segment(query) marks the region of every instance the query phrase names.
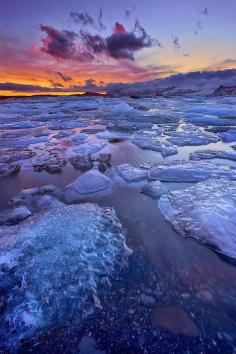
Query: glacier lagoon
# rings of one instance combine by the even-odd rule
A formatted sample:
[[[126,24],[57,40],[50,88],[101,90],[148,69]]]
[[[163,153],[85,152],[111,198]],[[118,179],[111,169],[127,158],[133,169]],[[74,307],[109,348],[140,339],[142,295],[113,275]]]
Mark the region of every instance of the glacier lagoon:
[[[143,98],[136,100],[131,98],[35,97],[2,100],[0,104],[1,151],[0,160],[1,227],[0,254],[1,324],[0,328],[1,350],[42,352],[46,350],[77,352],[86,341],[99,352],[181,352],[190,350],[194,344],[197,352],[234,352],[236,347],[235,327],[236,323],[236,276],[235,259],[236,249],[235,190],[236,170],[234,133],[236,124],[235,97],[220,98]],[[144,192],[146,184],[156,182],[163,192],[154,199]],[[212,151],[207,154],[200,151]]]

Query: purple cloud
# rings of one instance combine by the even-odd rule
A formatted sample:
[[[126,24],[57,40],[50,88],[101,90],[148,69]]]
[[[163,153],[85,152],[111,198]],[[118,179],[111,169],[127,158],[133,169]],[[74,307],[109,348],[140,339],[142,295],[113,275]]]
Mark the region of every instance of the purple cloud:
[[[67,82],[72,80],[72,78],[71,77],[66,75],[61,72],[58,71],[56,74],[64,81]]]

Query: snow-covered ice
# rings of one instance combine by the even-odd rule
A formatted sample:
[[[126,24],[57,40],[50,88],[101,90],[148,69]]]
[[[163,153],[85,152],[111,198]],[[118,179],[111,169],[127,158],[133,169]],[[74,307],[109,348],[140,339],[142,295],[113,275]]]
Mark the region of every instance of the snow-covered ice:
[[[135,182],[139,182],[145,179],[146,179],[147,175],[146,171],[138,168],[136,168],[129,164],[121,164],[123,165],[118,165],[116,168],[116,170],[119,176],[121,176],[125,181],[130,183]]]
[[[178,129],[178,130],[170,132],[168,136],[167,140],[173,144],[179,146],[188,146],[188,145],[192,146],[205,145],[219,141],[220,139],[217,135],[209,132],[204,131],[198,128],[191,124],[186,124],[182,126]]]
[[[226,159],[236,161],[236,152],[223,151],[219,150],[199,150],[197,151],[191,152],[189,157],[191,161],[192,160],[198,160],[217,159]]]
[[[162,182],[158,181],[152,181],[147,183],[142,187],[141,192],[142,190],[142,194],[143,193],[153,198],[153,199],[157,199],[161,197],[161,195],[167,192],[168,191],[168,187],[163,184]]]
[[[0,252],[0,261],[3,271],[0,272],[0,282],[5,288],[6,293],[4,309],[1,313],[0,333],[4,338],[5,350],[15,350],[20,340],[26,338],[39,335],[40,331],[52,327],[78,321],[96,306],[91,296],[96,295],[100,283],[108,278],[114,270],[130,252],[126,246],[122,227],[113,209],[100,207],[95,204],[63,206],[37,215],[29,222],[24,222],[19,228],[11,227],[5,228],[1,233],[6,240]]]
[[[221,178],[225,177],[231,180],[236,180],[236,169],[230,168],[229,166],[221,164],[215,164],[205,161],[185,161],[178,160],[174,161],[166,161],[158,164],[149,170],[148,177],[152,180],[156,180],[174,182],[193,182],[202,181],[211,178]]]
[[[73,182],[65,187],[62,192],[64,201],[67,203],[74,203],[79,201],[85,197],[96,194],[100,192],[107,193],[111,190],[112,182],[111,178],[106,176],[102,173],[96,170],[90,170],[80,176]]]
[[[158,204],[161,211],[164,216],[181,235],[188,237],[194,237],[202,243],[209,245],[228,256],[232,257],[236,259],[236,182],[223,179],[217,180],[212,179],[198,183],[188,189],[171,191],[161,197]]]

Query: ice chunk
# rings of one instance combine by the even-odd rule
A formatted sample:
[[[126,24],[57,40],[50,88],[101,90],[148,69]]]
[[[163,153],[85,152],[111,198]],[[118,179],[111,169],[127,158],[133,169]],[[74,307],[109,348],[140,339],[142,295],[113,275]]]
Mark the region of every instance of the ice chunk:
[[[236,169],[231,168],[228,166],[220,164],[214,164],[206,161],[202,162],[196,161],[184,161],[179,160],[175,161],[166,161],[158,164],[149,171],[148,177],[152,180],[156,180],[174,182],[195,182],[205,180],[211,178],[222,178],[224,177],[232,180],[236,180]]]
[[[195,160],[214,159],[226,159],[236,161],[236,154],[235,152],[231,152],[218,150],[199,150],[192,153],[190,153],[190,160]]]
[[[191,124],[186,124],[177,130],[173,132],[170,132],[168,137],[167,140],[175,145],[180,146],[192,146],[205,145],[219,141],[220,139],[216,134],[204,131],[198,128]]]
[[[128,164],[117,165],[116,169],[118,173],[125,181],[130,183],[133,182],[138,182],[144,180],[147,176],[147,172],[138,168],[136,168],[129,164]]]
[[[236,130],[232,130],[234,129],[230,130],[229,130],[226,132],[221,133],[220,135],[224,143],[225,142],[232,142],[236,141]]]
[[[63,190],[63,199],[68,203],[73,203],[79,201],[84,197],[92,194],[96,194],[100,192],[109,192],[111,188],[112,184],[112,180],[100,172],[96,170],[91,170],[79,176],[73,183],[66,186]]]
[[[97,138],[102,139],[108,139],[106,140],[115,139],[128,139],[130,135],[128,134],[116,132],[106,131],[102,131],[104,132],[100,132],[96,134]]]
[[[103,143],[89,142],[91,143],[86,143],[75,148],[72,150],[77,154],[94,154],[98,152],[104,148],[107,145]]]
[[[163,140],[158,140],[153,136],[147,134],[139,133],[140,134],[135,134],[131,141],[132,141],[132,143],[143,149],[156,151],[161,153],[163,157],[173,155],[178,153],[177,147],[170,142]]]
[[[202,106],[200,107],[194,107],[188,110],[187,111],[187,112],[192,113],[196,113],[207,114],[220,117],[235,117],[236,119],[236,110],[235,108],[215,107],[210,107]]]
[[[153,198],[153,199],[157,199],[161,197],[160,196],[168,191],[168,188],[163,184],[159,181],[151,181],[153,182],[149,182],[143,186],[141,192]]]
[[[100,207],[95,204],[80,204],[82,205],[63,206],[37,215],[29,222],[25,221],[19,228],[9,227],[4,229],[6,241],[0,252],[0,261],[4,272],[0,272],[0,283],[8,276],[14,283],[5,290],[6,305],[1,309],[0,320],[1,344],[7,352],[15,351],[20,340],[38,335],[52,327],[68,323],[79,323],[81,319],[87,312],[95,307],[93,296],[96,297],[97,289],[102,290],[101,282],[108,280],[116,266],[120,265],[130,252],[126,246],[122,227],[113,209]]]
[[[79,133],[81,134],[75,134],[71,136],[71,138],[75,143],[84,141],[85,140],[88,138],[88,135],[84,133]]]
[[[161,197],[158,205],[162,213],[167,220],[171,222],[175,229],[182,235],[188,237],[193,237],[203,243],[211,246],[228,256],[236,258],[236,182],[229,181],[224,179],[218,180],[210,180],[202,182],[184,190],[177,190],[169,192]]]

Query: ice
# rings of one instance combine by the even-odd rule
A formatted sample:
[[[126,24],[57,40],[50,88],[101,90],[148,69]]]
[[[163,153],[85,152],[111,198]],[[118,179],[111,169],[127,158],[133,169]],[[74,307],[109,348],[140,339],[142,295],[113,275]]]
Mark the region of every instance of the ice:
[[[140,114],[140,111],[136,109],[135,109],[128,104],[124,102],[118,104],[113,107],[113,113],[116,114],[122,114],[120,115],[127,114]]]
[[[234,129],[230,130],[226,131],[228,132],[224,132],[220,134],[221,137],[224,142],[232,142],[236,141],[236,130],[232,130]]]
[[[77,154],[94,154],[98,152],[103,149],[106,145],[107,144],[103,143],[89,142],[90,143],[86,143],[75,148],[72,150]]]
[[[161,153],[163,157],[173,155],[178,153],[177,147],[170,142],[167,141],[163,139],[162,140],[158,140],[153,136],[146,134],[138,133],[140,134],[135,134],[133,138],[131,140],[132,143],[143,149],[156,151]]]
[[[75,134],[71,136],[71,138],[75,143],[83,141],[87,139],[88,137],[88,135],[84,133],[79,133],[81,134]]]
[[[96,134],[97,138],[102,139],[112,140],[113,139],[127,139],[131,136],[128,134],[118,132],[106,131],[102,131],[104,132],[99,132]]]
[[[228,108],[222,107],[207,107],[204,106],[200,107],[194,107],[188,110],[187,111],[187,112],[192,113],[197,113],[210,115],[220,117],[224,117],[229,118],[233,117],[236,118],[236,109],[227,107]]]
[[[188,237],[194,237],[202,243],[211,246],[228,256],[236,258],[236,182],[229,181],[225,179],[219,180],[210,180],[202,182],[184,190],[176,190],[162,196],[158,204],[161,211],[164,216],[181,235]]]
[[[206,125],[219,126],[232,125],[236,125],[236,119],[232,119],[220,118],[216,116],[212,115],[207,115],[195,113],[188,113],[186,114],[185,114],[184,118],[186,122],[190,122],[197,125]]]
[[[191,146],[206,145],[211,143],[215,143],[221,139],[215,134],[204,131],[198,128],[191,124],[186,124],[182,126],[177,130],[169,133],[167,140],[173,144],[179,146]]]
[[[179,160],[175,161],[166,161],[158,164],[154,167],[149,170],[148,177],[152,180],[156,180],[174,182],[194,182],[201,181],[212,178],[227,178],[231,180],[236,180],[236,169],[231,168],[228,166],[220,164],[214,164],[206,161],[202,162],[196,161],[184,161]]]
[[[118,165],[116,168],[117,173],[127,182],[131,183],[132,182],[138,182],[143,180],[146,179],[147,175],[147,171],[136,168],[129,164],[121,164],[123,165]]]
[[[96,194],[100,192],[106,193],[110,192],[112,184],[112,180],[100,172],[96,170],[91,170],[80,176],[72,183],[66,186],[63,190],[63,198],[66,203],[74,203],[80,201],[84,197]]]
[[[142,188],[141,192],[153,198],[153,199],[157,199],[161,197],[161,195],[167,192],[168,190],[167,186],[166,186],[162,183],[159,181],[153,181],[145,184]]]
[[[214,159],[226,159],[236,161],[236,154],[235,152],[231,152],[218,150],[199,150],[192,153],[190,153],[190,160],[195,160]]]
[[[95,204],[83,204],[81,205],[62,206],[52,210],[38,214],[29,222],[24,222],[19,228],[9,227],[4,230],[6,241],[0,252],[0,260],[1,264],[0,283],[8,277],[10,285],[5,289],[5,298],[1,313],[0,332],[1,344],[7,352],[16,350],[21,339],[36,337],[44,331],[59,325],[63,325],[67,323],[79,323],[89,310],[91,311],[95,306],[93,298],[102,287],[101,283],[105,283],[130,252],[126,246],[122,227],[113,209],[100,207]]]

